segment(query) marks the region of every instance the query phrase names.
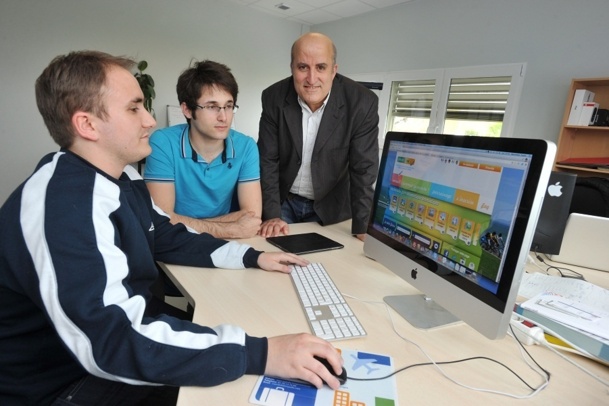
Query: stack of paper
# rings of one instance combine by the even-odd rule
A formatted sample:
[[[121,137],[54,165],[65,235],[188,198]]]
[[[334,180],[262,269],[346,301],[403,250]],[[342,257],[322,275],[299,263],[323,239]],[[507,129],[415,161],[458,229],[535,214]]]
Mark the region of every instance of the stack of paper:
[[[550,276],[538,273],[524,275],[518,295],[530,298],[516,307],[516,312],[545,328],[551,330],[572,345],[605,362],[609,362],[609,291],[586,281],[575,279]]]

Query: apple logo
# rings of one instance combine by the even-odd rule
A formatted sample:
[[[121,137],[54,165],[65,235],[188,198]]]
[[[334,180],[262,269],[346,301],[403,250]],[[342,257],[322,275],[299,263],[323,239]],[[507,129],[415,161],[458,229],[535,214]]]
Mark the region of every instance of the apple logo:
[[[548,186],[548,193],[549,195],[554,197],[558,197],[562,195],[562,185],[560,185],[560,182],[556,182],[556,184]]]
[[[417,268],[415,268],[411,270],[411,275],[412,279],[415,279],[416,281],[417,275]]]

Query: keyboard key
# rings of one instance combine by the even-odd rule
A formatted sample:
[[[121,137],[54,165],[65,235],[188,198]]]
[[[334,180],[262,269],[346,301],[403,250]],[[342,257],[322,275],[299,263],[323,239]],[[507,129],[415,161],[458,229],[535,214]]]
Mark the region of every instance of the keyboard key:
[[[322,265],[318,263],[312,263],[305,267],[293,265],[291,274],[294,286],[311,328],[312,333],[321,338],[331,340],[361,337],[367,334]]]

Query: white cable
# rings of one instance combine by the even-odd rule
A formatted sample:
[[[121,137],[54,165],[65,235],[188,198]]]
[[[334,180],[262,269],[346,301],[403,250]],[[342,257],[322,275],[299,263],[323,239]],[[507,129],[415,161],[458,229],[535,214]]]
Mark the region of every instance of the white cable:
[[[545,339],[541,340],[540,344],[546,347],[585,373],[605,386],[609,388],[609,381],[604,380],[603,378],[595,374],[571,359],[567,357],[556,349],[561,349],[577,353],[598,362],[599,358],[592,355],[571,342],[552,330],[544,326],[535,323],[538,322],[516,313],[518,317],[531,323],[540,328],[548,334],[566,343],[574,349],[575,351],[570,350],[563,347],[550,344]]]
[[[550,344],[544,341],[543,345],[565,360],[573,365],[591,377],[599,382],[603,385],[609,388],[609,382],[598,376],[593,373],[577,363],[573,360],[563,354],[555,348],[556,346]]]
[[[594,359],[596,358],[585,350],[573,343],[568,340],[559,334],[547,327],[537,324],[538,322],[531,319],[518,313],[515,313],[516,316],[521,319],[529,322],[535,325],[540,328],[545,332],[554,337],[568,344],[579,353],[584,356]]]
[[[541,376],[544,382],[530,393],[526,395],[519,395],[483,388],[478,388],[466,385],[449,376],[427,353],[423,348],[416,343],[400,334],[397,330],[389,307],[385,302],[373,301],[368,301],[360,299],[354,296],[343,293],[343,296],[351,298],[365,303],[378,304],[382,304],[384,305],[391,322],[392,328],[396,335],[408,343],[416,347],[444,377],[455,384],[464,388],[476,391],[500,395],[518,399],[525,399],[532,398],[548,386],[549,382],[549,377],[544,373],[540,373],[536,368],[532,368],[528,361],[525,358],[525,363],[535,372]]]
[[[537,369],[541,370],[540,366],[533,362],[530,356],[526,356],[526,352],[523,346],[519,345],[518,344],[518,348],[521,354],[521,356],[527,365],[532,369]],[[511,337],[518,342],[522,343],[522,339],[516,336],[515,334],[517,330],[513,328],[512,329],[508,329],[507,334]],[[540,344],[540,341],[536,338],[538,337],[528,336],[535,344]],[[511,322],[512,327],[519,328],[513,324],[516,324]],[[521,331],[521,334],[528,335],[528,333]]]
[[[548,269],[543,267],[537,263],[534,256],[532,256],[529,252],[528,256],[529,262],[540,270],[545,274],[549,276],[549,274]]]

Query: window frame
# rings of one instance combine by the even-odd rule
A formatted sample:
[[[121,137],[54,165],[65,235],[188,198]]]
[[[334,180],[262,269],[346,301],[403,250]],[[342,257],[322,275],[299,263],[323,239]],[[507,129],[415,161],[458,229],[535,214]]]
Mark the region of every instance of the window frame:
[[[383,84],[382,90],[376,92],[379,98],[379,146],[383,146],[387,125],[387,121],[393,82],[398,81],[421,80],[435,80],[436,84],[432,104],[429,125],[427,129],[427,133],[442,133],[444,124],[451,82],[452,78],[468,78],[508,76],[512,78],[504,115],[500,137],[512,138],[522,91],[526,69],[526,63],[512,63],[510,64],[486,65],[437,69],[411,70],[345,75],[357,81],[379,82]]]

